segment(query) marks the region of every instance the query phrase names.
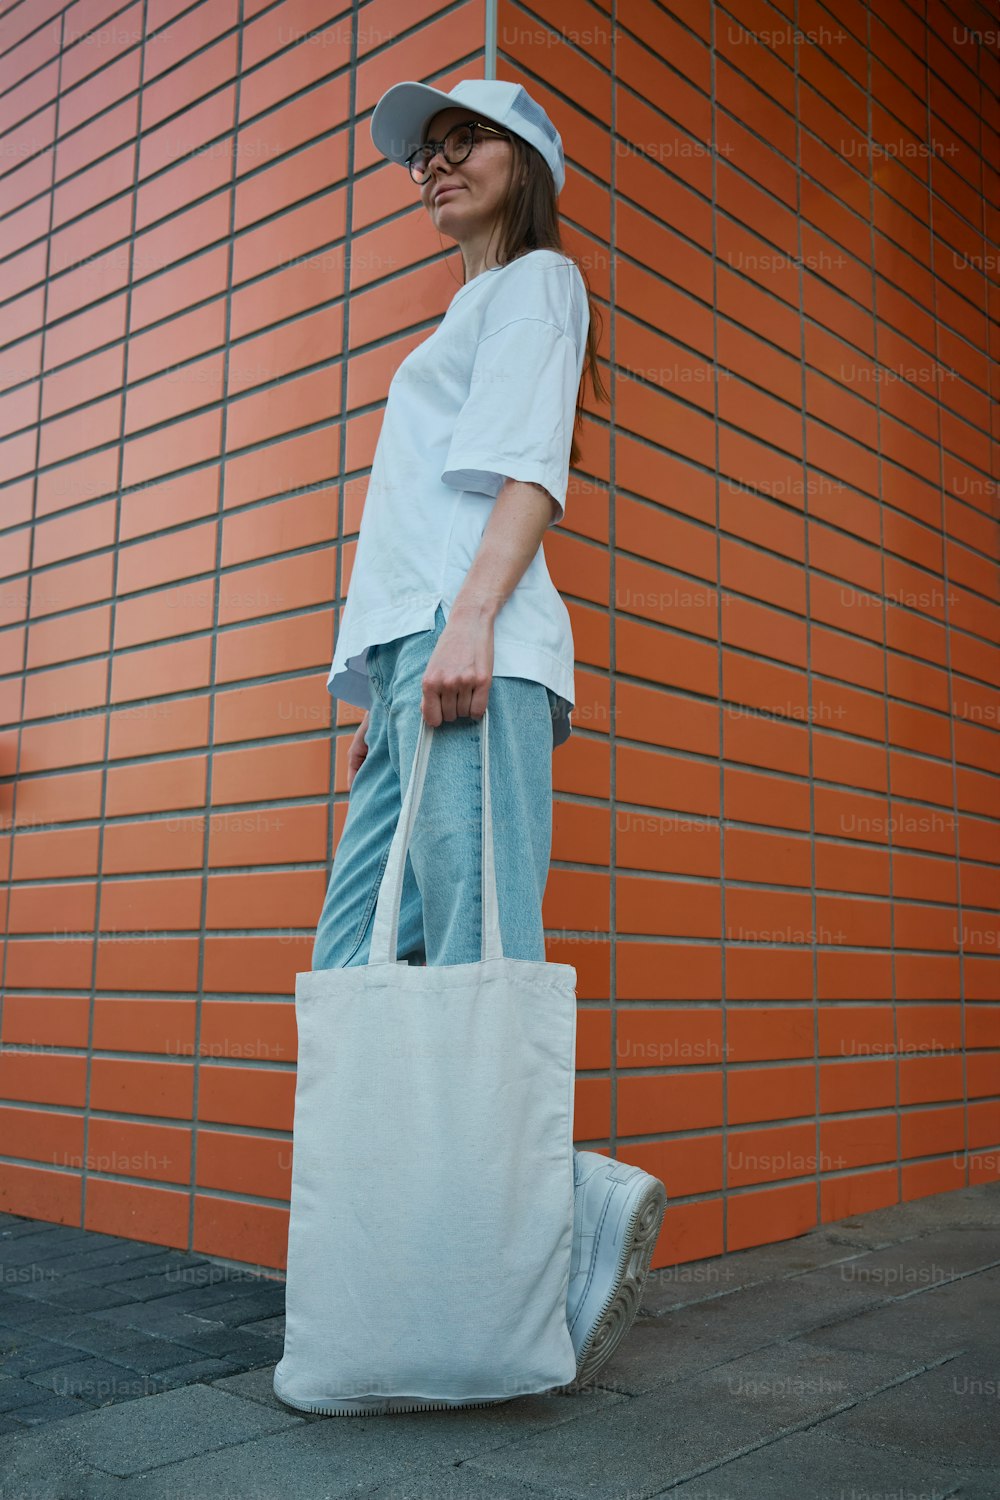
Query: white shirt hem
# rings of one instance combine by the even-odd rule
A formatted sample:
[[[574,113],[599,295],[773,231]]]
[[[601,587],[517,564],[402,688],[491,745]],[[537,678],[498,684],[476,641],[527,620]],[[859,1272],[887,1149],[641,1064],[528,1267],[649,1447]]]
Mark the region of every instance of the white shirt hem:
[[[366,665],[368,646],[388,642],[401,636],[433,628],[437,607],[440,602],[447,620],[452,601],[433,595],[416,595],[381,610],[371,611],[351,622],[351,628],[338,642],[336,653],[327,678],[327,688],[331,695],[368,710],[372,703],[371,686]],[[536,644],[506,635],[498,624],[494,632],[494,676],[528,677],[545,685],[563,701],[561,715],[553,715],[553,749],[571,736],[569,713],[575,702],[574,673],[558,658]],[[416,611],[421,605],[425,623],[414,623]]]

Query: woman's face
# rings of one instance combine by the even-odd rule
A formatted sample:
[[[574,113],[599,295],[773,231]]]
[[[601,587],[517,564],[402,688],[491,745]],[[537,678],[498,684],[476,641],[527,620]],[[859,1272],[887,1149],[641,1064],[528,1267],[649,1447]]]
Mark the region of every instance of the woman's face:
[[[491,225],[505,193],[513,149],[508,139],[477,130],[472,150],[464,160],[456,164],[449,163],[440,149],[431,160],[427,179],[420,187],[421,200],[437,228],[458,241]],[[477,118],[473,111],[456,106],[443,110],[433,117],[425,129],[423,139],[441,141],[453,125]],[[435,196],[444,188],[448,189],[439,199]]]

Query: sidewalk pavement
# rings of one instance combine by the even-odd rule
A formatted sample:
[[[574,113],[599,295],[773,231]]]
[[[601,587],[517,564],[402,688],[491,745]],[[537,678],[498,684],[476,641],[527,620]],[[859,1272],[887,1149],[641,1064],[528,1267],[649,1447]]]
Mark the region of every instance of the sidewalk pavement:
[[[489,1407],[348,1419],[298,1413],[272,1395],[271,1376],[282,1351],[283,1283],[196,1255],[45,1222],[0,1214],[0,1500],[332,1500],[341,1496],[387,1500],[641,1500],[661,1494],[684,1500],[1000,1500],[1000,1183],[990,1183],[831,1223],[790,1241],[650,1272],[637,1323],[593,1384]]]

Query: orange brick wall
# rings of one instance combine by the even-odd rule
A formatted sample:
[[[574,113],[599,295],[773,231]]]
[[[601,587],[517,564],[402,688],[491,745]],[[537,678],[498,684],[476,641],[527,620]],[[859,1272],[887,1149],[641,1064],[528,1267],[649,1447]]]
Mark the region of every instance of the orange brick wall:
[[[496,75],[524,82],[559,124],[567,152],[564,233],[600,304],[610,408],[588,397],[581,464],[545,554],[572,616],[577,652],[575,735],[556,753],[553,863],[544,906],[550,958],[578,966],[580,1009],[576,1138],[662,1175],[671,1198],[654,1266],[794,1236],[821,1222],[1000,1175],[997,352],[1000,335],[997,4],[841,6],[662,3],[433,4],[146,0],[117,11],[112,0],[0,4],[3,86],[0,704],[4,942],[0,1064],[0,1208],[266,1267],[284,1266],[295,1072],[294,973],[305,968],[347,802],[346,751],[359,711],[332,703],[324,687],[387,387],[395,366],[442,314],[462,278],[460,254],[432,229],[404,172],[376,157],[367,122],[391,82]]]

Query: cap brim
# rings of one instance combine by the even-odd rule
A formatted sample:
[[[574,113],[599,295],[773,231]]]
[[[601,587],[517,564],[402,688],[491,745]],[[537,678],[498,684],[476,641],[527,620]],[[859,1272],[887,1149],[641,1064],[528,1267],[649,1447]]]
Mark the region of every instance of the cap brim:
[[[424,129],[431,117],[443,109],[462,105],[446,92],[425,84],[407,81],[394,85],[381,97],[370,120],[371,137],[376,148],[386,159],[402,164],[422,144]]]

